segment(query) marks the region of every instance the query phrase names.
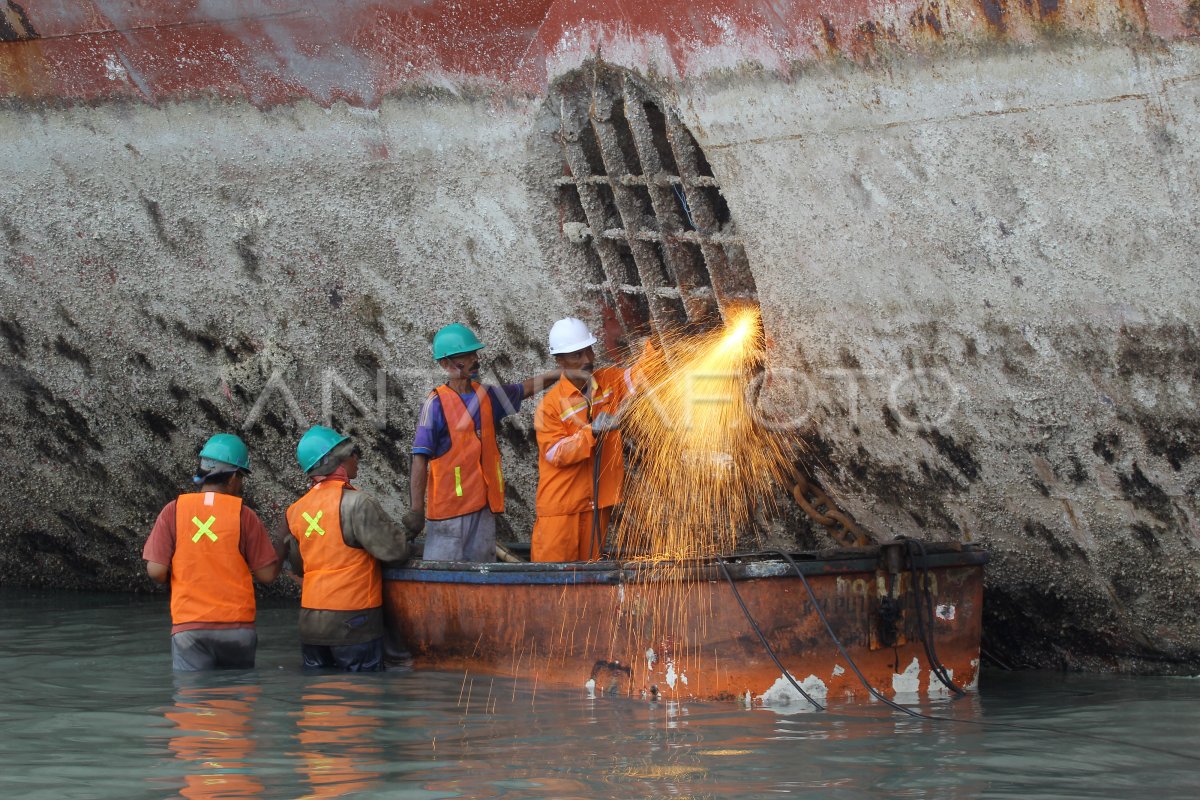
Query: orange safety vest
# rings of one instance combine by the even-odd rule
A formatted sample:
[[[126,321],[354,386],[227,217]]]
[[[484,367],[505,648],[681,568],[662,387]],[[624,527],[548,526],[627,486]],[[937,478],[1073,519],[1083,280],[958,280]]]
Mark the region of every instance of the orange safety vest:
[[[378,561],[363,549],[350,547],[345,544],[341,528],[340,511],[343,489],[355,489],[342,481],[326,480],[315,485],[285,512],[290,531],[297,540],[304,568],[301,606],[307,609],[346,611],[374,608],[382,605],[382,574]]]
[[[240,552],[242,498],[217,492],[181,494],[176,501],[176,543],[170,567],[171,605],[172,620],[175,625],[197,622],[222,623],[253,623],[256,607],[250,568]]]
[[[447,386],[443,385],[434,390],[439,398],[451,440],[450,449],[444,454],[429,461],[426,515],[430,520],[442,520],[473,513],[487,506],[496,514],[504,512],[504,481],[495,433],[495,425],[489,393],[477,383],[471,383],[478,401],[481,429],[476,431],[472,416],[462,398]]]
[[[621,403],[629,393],[627,370],[615,366],[597,369],[592,377],[593,381],[590,404],[565,375],[544,395],[534,416],[539,450],[539,480],[536,495],[536,512],[539,517],[565,515],[592,511],[593,505],[605,508],[619,503],[624,475],[623,450],[620,430],[605,433],[599,476],[599,497],[593,497],[594,445],[588,457],[574,463],[558,466],[548,461],[547,454],[559,441],[577,435],[600,412],[616,413]]]

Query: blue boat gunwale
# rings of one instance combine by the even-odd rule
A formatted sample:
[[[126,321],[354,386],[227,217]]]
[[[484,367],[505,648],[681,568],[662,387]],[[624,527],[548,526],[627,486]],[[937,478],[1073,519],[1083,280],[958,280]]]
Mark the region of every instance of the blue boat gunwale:
[[[492,562],[480,563],[418,560],[402,567],[386,567],[382,578],[389,582],[497,585],[564,585],[587,584],[615,585],[646,582],[654,573],[655,563],[647,561],[545,562]],[[852,551],[847,550],[789,553],[805,576],[859,573],[874,573],[880,566],[879,547]],[[795,576],[792,565],[778,556],[756,553],[727,555],[726,563],[733,580]],[[930,568],[982,565],[989,559],[986,551],[969,544],[950,547],[931,545],[923,563]],[[706,580],[723,580],[715,559],[698,559],[685,565],[685,575]]]

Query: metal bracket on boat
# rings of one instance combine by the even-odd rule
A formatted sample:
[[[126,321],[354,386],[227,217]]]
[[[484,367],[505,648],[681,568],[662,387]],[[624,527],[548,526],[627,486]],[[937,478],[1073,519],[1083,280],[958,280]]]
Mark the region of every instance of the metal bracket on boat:
[[[839,508],[819,484],[803,475],[797,470],[793,476],[795,482],[790,492],[795,501],[813,521],[826,528],[831,537],[841,545],[847,547],[864,547],[875,543],[878,539],[862,528],[849,514]]]
[[[880,544],[878,566],[876,572],[876,597],[869,644],[871,650],[891,648],[907,643],[904,593],[906,588],[903,574],[905,550],[904,544],[896,540]]]

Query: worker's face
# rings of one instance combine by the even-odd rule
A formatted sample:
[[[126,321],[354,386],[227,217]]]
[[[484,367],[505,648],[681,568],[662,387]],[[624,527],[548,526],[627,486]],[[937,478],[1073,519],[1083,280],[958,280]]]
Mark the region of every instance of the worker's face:
[[[570,380],[577,381],[585,381],[590,378],[594,370],[595,355],[593,348],[590,346],[582,350],[566,354],[559,354],[555,356],[556,363]]]
[[[355,446],[351,453],[351,455],[342,462],[342,466],[346,473],[348,479],[352,480],[356,478],[358,471],[360,452],[359,448]]]
[[[450,380],[472,380],[478,376],[480,360],[476,352],[448,356],[439,360],[439,364],[446,372]]]

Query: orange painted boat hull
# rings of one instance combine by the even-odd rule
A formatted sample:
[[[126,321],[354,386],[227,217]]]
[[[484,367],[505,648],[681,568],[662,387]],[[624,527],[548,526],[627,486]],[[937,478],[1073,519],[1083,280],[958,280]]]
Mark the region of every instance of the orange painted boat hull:
[[[651,565],[645,562],[597,562],[562,564],[418,562],[385,572],[385,611],[393,632],[406,642],[417,667],[528,679],[541,686],[574,687],[594,692],[682,699],[737,699],[752,705],[803,702],[754,630],[756,624],[776,658],[814,699],[865,698],[869,695],[849,663],[851,659],[871,685],[887,697],[938,695],[947,691],[935,677],[921,631],[926,629],[935,655],[959,687],[974,688],[978,677],[985,553],[970,546],[929,546],[922,571],[898,566],[907,557],[888,547],[793,556],[849,659],[837,647],[794,568],[781,558],[761,555],[728,557],[726,574],[716,560]],[[730,584],[730,578],[746,606],[744,613]],[[929,612],[918,617],[922,602]]]

